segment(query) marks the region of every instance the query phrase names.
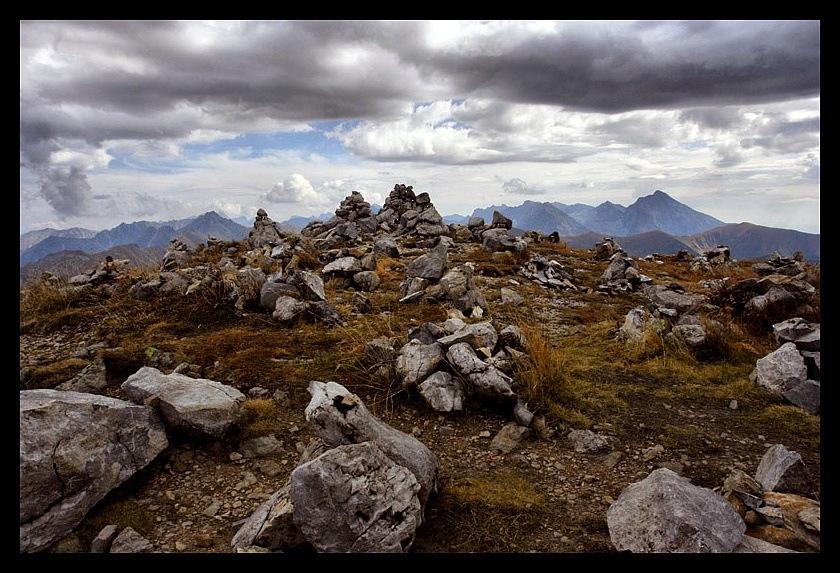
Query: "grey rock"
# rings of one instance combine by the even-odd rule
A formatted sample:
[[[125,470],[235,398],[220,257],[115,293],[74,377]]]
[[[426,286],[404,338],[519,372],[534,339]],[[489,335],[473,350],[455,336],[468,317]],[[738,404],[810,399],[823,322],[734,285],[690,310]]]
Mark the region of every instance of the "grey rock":
[[[134,403],[143,404],[151,399],[155,400],[169,430],[200,438],[210,438],[217,439],[223,437],[232,426],[239,421],[242,405],[247,397],[235,388],[208,379],[197,379],[177,373],[167,375],[154,368],[144,366],[134,374],[128,377],[120,388]]]
[[[607,522],[612,543],[618,551],[629,551],[635,553],[728,553],[733,551],[742,541],[747,526],[732,506],[712,490],[695,486],[669,469],[662,468],[653,471],[642,481],[633,483],[626,487],[607,511]]]
[[[437,371],[428,376],[419,386],[419,392],[432,409],[441,412],[459,412],[463,410],[466,392],[463,384],[461,380],[444,371]]]
[[[292,471],[289,499],[294,507],[293,520],[302,533],[317,551],[327,553],[406,553],[413,543],[417,527],[422,523],[422,510],[418,494],[421,487],[413,473],[386,455],[374,441],[338,445],[311,461],[299,466]]]
[[[317,275],[308,271],[296,270],[288,275],[287,282],[296,287],[302,298],[307,301],[326,301],[323,280]]]
[[[811,380],[809,379],[789,390],[783,392],[783,396],[788,402],[813,414],[820,414],[820,381]]]
[[[789,450],[781,444],[774,444],[768,448],[759,463],[755,476],[756,481],[766,490],[787,493],[792,493],[804,496],[812,496],[814,487],[813,478],[809,470],[798,453]]]
[[[509,423],[502,427],[490,443],[492,448],[504,454],[511,453],[523,440],[531,435],[530,429],[515,423]]]
[[[789,391],[806,381],[807,369],[803,358],[793,342],[788,342],[783,344],[777,349],[764,357],[757,360],[755,369],[750,377],[757,384],[776,396],[783,397],[784,393]]]
[[[425,344],[414,338],[402,347],[396,361],[396,368],[403,380],[402,384],[404,388],[410,388],[421,383],[428,376],[439,368],[445,357],[445,349],[440,343]]]
[[[163,421],[158,411],[153,408],[94,394],[42,389],[20,391],[20,553],[39,552],[72,531],[92,508],[114,489],[146,466],[169,445]]]
[[[154,552],[154,547],[150,541],[145,538],[129,526],[120,531],[120,532],[112,542],[109,553],[150,553]]]
[[[292,322],[298,318],[306,309],[306,303],[290,296],[280,295],[275,300],[275,306],[272,313],[272,318],[280,322],[285,323]]]
[[[777,343],[782,344],[789,342],[793,342],[800,351],[820,351],[820,323],[812,323],[798,317],[794,317],[776,324],[772,326],[774,336]]]
[[[281,456],[284,452],[284,448],[282,443],[273,435],[260,436],[244,441],[239,445],[239,451],[246,459],[273,456]]]
[[[448,248],[444,245],[439,245],[425,254],[421,255],[409,263],[406,269],[406,276],[409,278],[422,278],[433,282],[439,280],[444,274],[448,260]]]
[[[100,358],[91,363],[84,368],[77,375],[55,387],[56,390],[95,393],[99,393],[107,387],[108,383],[106,377],[106,366],[104,360]]]
[[[414,437],[390,426],[372,415],[361,400],[341,385],[331,381],[325,382],[311,381],[308,389],[312,397],[305,411],[306,418],[323,441],[331,446],[368,441],[376,443],[383,452],[396,463],[411,470],[421,487],[418,497],[424,508],[429,496],[438,491],[438,479],[439,465],[436,455],[426,446]]]
[[[91,542],[91,553],[109,553],[111,545],[119,532],[118,526],[114,524],[109,524],[104,527]]]
[[[607,452],[612,449],[609,443],[605,438],[590,430],[584,429],[579,430],[573,430],[568,433],[567,438],[572,444],[575,451],[579,453],[602,453]]]

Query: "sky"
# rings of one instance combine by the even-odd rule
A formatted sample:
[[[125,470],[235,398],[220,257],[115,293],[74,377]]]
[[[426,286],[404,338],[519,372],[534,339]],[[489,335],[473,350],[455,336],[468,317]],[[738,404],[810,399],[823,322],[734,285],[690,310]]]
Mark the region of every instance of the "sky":
[[[471,215],[474,209],[533,201],[596,206],[606,201],[626,206],[658,189],[694,209],[724,221],[820,233],[820,20],[616,20],[441,20],[139,21],[21,20],[20,25],[20,232],[51,228],[109,229],[122,222],[182,219],[211,211],[251,220],[261,207],[274,221],[332,213],[353,190],[380,206],[396,184],[412,185],[416,193],[427,192],[440,215]]]

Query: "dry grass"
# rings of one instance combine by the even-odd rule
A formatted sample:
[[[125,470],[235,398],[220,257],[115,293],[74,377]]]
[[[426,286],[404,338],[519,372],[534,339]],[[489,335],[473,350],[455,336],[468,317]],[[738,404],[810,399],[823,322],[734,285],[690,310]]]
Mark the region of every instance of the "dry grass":
[[[240,424],[241,439],[249,439],[261,436],[276,434],[281,430],[277,415],[277,404],[273,399],[267,398],[246,400],[243,404],[243,418]]]
[[[765,432],[768,437],[772,437],[780,443],[787,441],[794,437],[809,442],[814,449],[819,450],[820,444],[820,416],[811,414],[800,408],[787,404],[776,404],[766,408],[758,414],[757,421],[765,425]]]
[[[461,551],[463,547],[469,547],[471,551],[492,553],[516,551],[518,546],[540,529],[548,510],[546,497],[534,487],[533,483],[521,476],[510,472],[495,472],[488,475],[469,477],[447,485],[435,499],[435,503],[429,509],[428,520],[436,523],[435,531],[446,532],[446,538],[436,541],[440,544],[448,547],[454,552]]]
[[[81,372],[90,362],[79,358],[70,358],[52,363],[46,364],[42,366],[38,366],[28,369],[26,380],[20,389],[22,390],[41,389],[50,389],[68,380]]]
[[[579,336],[569,337],[561,347],[553,347],[540,326],[531,322],[519,324],[528,343],[527,354],[516,360],[516,383],[518,392],[532,411],[545,414],[551,419],[576,428],[589,427],[593,423],[589,416],[606,406],[621,407],[622,403],[615,393],[608,390],[599,378],[605,362],[609,360],[605,352],[609,342],[598,340],[598,333],[591,331]]]

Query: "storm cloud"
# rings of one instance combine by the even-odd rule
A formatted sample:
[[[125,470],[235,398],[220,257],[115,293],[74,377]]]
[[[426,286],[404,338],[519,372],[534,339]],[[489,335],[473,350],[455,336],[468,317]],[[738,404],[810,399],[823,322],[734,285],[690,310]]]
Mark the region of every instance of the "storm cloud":
[[[331,199],[329,181],[353,179],[372,194],[388,190],[381,172],[415,174],[439,181],[432,169],[491,169],[468,176],[475,186],[464,188],[453,206],[466,205],[480,181],[507,181],[495,191],[511,193],[510,181],[532,181],[518,190],[521,197],[569,188],[562,168],[601,157],[630,171],[649,170],[652,178],[672,173],[681,164],[696,172],[697,153],[681,156],[685,149],[710,151],[703,159],[710,170],[732,168],[769,153],[808,156],[808,173],[819,175],[820,21],[46,21],[20,21],[20,136],[21,206],[37,195],[62,219],[94,215],[97,194],[126,197],[126,211],[138,211],[128,193],[147,193],[149,209],[225,204],[234,212],[255,211],[259,200],[323,208]],[[596,168],[594,175],[569,171],[568,180],[617,181]],[[136,186],[117,181],[117,174],[138,174]],[[320,135],[315,147],[304,147],[304,134]],[[801,173],[804,159],[789,158]],[[666,160],[662,154],[671,148],[678,154]],[[206,183],[195,178],[207,169]],[[110,186],[94,189],[93,180]]]

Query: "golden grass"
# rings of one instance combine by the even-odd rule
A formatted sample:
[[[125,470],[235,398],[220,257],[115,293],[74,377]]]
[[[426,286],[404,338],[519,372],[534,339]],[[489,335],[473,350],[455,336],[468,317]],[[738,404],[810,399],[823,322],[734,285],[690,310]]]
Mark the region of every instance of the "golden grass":
[[[248,439],[278,433],[281,429],[277,415],[277,406],[273,399],[269,398],[247,399],[243,404],[242,408],[243,414],[243,419],[240,425],[241,429],[241,438]]]
[[[798,407],[787,404],[776,404],[768,407],[758,414],[756,418],[758,422],[765,425],[765,434],[769,437],[773,437],[775,441],[786,441],[793,437],[806,441],[817,451],[820,447],[820,416],[812,414]]]
[[[27,369],[27,377],[25,382],[21,389],[50,389],[72,378],[83,370],[90,362],[79,358],[70,358],[47,364],[31,367]]]
[[[446,538],[438,541],[456,552],[463,546],[468,546],[474,550],[491,553],[515,551],[518,544],[528,537],[541,530],[542,523],[549,510],[546,496],[537,490],[530,480],[511,472],[500,471],[485,475],[471,477],[446,485],[428,508],[428,520],[435,522],[435,532],[445,532]]]
[[[519,325],[528,343],[527,354],[517,359],[515,379],[519,394],[534,412],[541,412],[573,427],[587,427],[592,424],[590,416],[606,405],[621,407],[622,402],[615,393],[610,391],[600,378],[604,365],[610,361],[610,357],[597,351],[608,342],[602,341],[591,343],[601,334],[596,329],[581,336],[567,337],[562,346],[553,347],[540,326],[530,322]]]

